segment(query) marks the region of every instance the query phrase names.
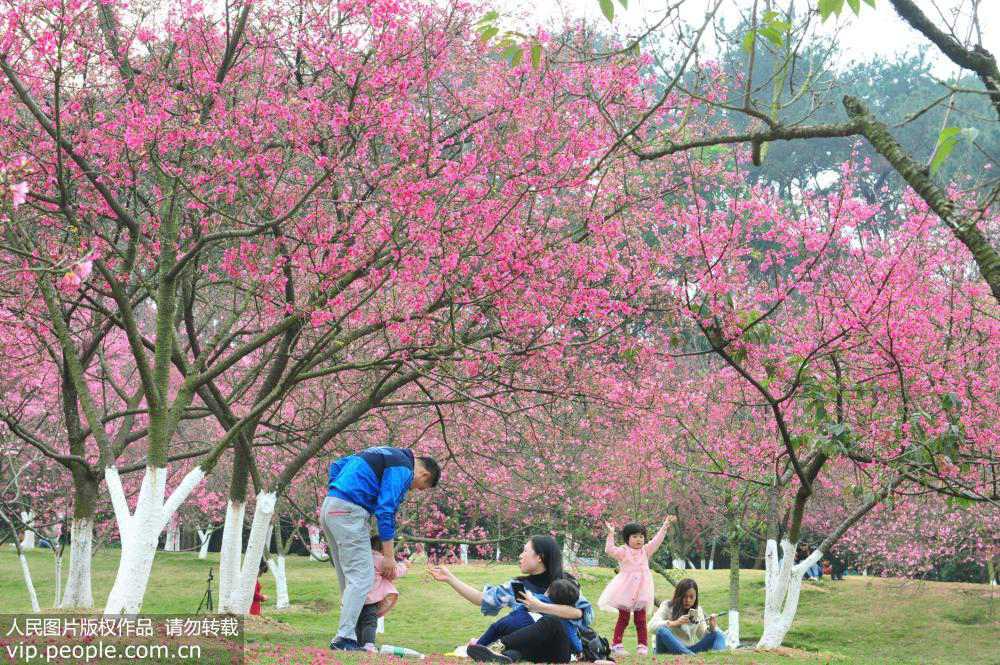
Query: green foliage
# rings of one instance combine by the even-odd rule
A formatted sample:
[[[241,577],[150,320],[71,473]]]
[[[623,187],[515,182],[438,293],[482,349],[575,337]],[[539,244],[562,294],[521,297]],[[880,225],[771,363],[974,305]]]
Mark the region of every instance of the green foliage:
[[[959,139],[964,137],[971,143],[978,137],[978,130],[974,128],[945,127],[940,131],[937,141],[934,153],[930,163],[930,173],[935,174],[948,158],[956,146]]]
[[[598,0],[601,10],[605,17],[609,22],[613,21],[614,17],[614,6],[612,0]]]
[[[610,22],[612,22],[614,18],[614,6],[612,0],[597,0],[600,8],[606,19]],[[624,10],[628,8],[628,0],[617,0]]]
[[[845,0],[818,0],[818,7],[822,21],[826,21],[831,15],[835,15],[839,16],[842,12]],[[847,4],[856,16],[860,16],[861,6],[860,0],[846,0]],[[875,0],[865,0],[866,4],[873,8],[875,7]]]
[[[761,18],[761,24],[758,28],[749,30],[745,33],[740,46],[749,54],[754,48],[758,37],[764,38],[774,46],[782,47],[791,28],[791,24],[782,13],[774,11],[765,11]]]
[[[529,49],[530,57],[533,68],[538,69],[541,65],[543,50],[542,44],[535,39],[517,31],[505,31],[496,23],[500,18],[498,11],[492,10],[487,13],[474,24],[473,28],[478,34],[481,41],[485,44],[497,39],[500,56],[509,62],[510,66],[517,66],[523,61],[525,48]]]
[[[837,58],[837,44],[820,39],[808,40],[798,49],[794,67],[787,68],[785,48],[775,49],[765,39],[755,50],[751,89],[761,91],[753,96],[758,108],[771,108],[772,81],[777,80],[783,68],[788,70],[780,106],[774,114],[778,123],[839,123],[846,120],[842,100],[845,93],[863,100],[891,130],[893,135],[908,153],[927,162],[935,149],[940,130],[950,118],[977,118],[995,116],[985,95],[958,95],[951,99],[931,71],[931,51],[854,63],[846,68],[833,68]],[[749,170],[752,181],[778,185],[781,195],[789,201],[803,187],[836,187],[837,180],[832,177],[840,163],[856,157],[856,164],[869,159],[872,169],[858,175],[856,194],[869,202],[880,204],[884,209],[866,225],[887,230],[899,222],[894,207],[900,203],[907,185],[898,174],[868,143],[836,138],[769,143],[767,158],[762,165]],[[963,150],[961,145],[943,162],[935,176],[940,181],[960,180],[968,175],[983,177],[985,164],[1000,150],[1000,123],[978,124],[977,149]],[[750,57],[741,42],[753,25],[747,20],[734,27],[735,40],[721,58],[729,76],[747,75]],[[982,86],[971,74],[949,79],[948,84],[964,88],[978,88]],[[726,115],[736,131],[747,131],[753,120],[735,113]],[[725,103],[742,106],[743,87],[733,86]]]

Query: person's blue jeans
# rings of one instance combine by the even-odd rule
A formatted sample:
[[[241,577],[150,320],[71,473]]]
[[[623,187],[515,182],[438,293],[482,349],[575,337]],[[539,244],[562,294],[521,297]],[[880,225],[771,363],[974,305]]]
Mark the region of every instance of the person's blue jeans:
[[[667,627],[661,627],[655,633],[655,653],[662,654],[688,655],[696,653],[711,651],[721,651],[725,649],[726,643],[725,635],[718,629],[708,632],[700,641],[693,645],[687,646]]]
[[[808,574],[814,579],[822,579],[822,567],[818,564],[813,564],[808,570]]]
[[[497,640],[510,634],[520,629],[536,623],[530,613],[524,610],[515,610],[490,625],[480,638],[477,639],[477,644],[484,646],[488,646]]]

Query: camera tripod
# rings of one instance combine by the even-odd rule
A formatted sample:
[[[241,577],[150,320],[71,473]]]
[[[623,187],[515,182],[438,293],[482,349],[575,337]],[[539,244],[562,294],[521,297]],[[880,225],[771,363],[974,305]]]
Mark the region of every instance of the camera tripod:
[[[208,573],[206,590],[195,613],[198,614],[202,612],[203,606],[208,613],[214,612],[212,590],[213,570],[211,567]]]

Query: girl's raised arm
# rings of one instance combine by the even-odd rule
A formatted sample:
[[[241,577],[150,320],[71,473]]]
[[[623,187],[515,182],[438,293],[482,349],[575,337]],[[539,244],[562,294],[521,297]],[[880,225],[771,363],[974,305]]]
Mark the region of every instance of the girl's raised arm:
[[[659,529],[653,537],[644,547],[647,558],[650,558],[656,552],[663,542],[670,526],[675,520],[675,516],[668,515]]]
[[[624,547],[616,546],[614,542],[614,527],[610,523],[606,523],[608,530],[605,549],[606,553],[613,558],[620,561],[624,558],[625,552]]]

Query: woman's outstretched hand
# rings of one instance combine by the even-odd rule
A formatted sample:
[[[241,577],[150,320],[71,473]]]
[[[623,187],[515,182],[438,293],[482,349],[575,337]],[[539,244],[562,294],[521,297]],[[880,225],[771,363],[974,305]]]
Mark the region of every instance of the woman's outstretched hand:
[[[431,577],[436,580],[442,582],[448,582],[452,575],[446,566],[431,564],[427,566],[427,570]]]
[[[663,526],[668,526],[675,522],[677,518],[673,515],[668,515],[664,518],[663,522]]]
[[[614,534],[615,529],[613,525],[610,521],[605,521],[605,525],[610,533]]]

